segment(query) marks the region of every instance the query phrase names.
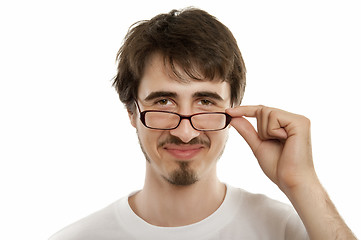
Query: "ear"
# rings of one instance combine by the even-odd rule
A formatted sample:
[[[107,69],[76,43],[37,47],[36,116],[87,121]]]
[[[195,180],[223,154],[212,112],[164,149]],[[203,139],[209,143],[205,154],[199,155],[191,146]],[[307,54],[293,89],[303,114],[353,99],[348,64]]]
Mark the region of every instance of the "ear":
[[[136,115],[135,113],[130,111],[129,109],[128,111],[128,116],[130,120],[131,124],[135,129],[136,127]]]

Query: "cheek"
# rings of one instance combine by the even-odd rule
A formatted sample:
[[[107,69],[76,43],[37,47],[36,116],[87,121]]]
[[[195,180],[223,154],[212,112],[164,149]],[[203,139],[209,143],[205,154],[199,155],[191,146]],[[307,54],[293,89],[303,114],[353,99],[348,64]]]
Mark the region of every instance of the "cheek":
[[[211,146],[212,152],[217,152],[223,150],[224,147],[228,139],[229,132],[228,129],[224,129],[224,130],[217,132],[213,132],[209,134],[209,138],[211,141]]]
[[[142,125],[142,123],[138,123],[137,127],[137,132],[139,140],[142,145],[143,149],[149,157],[153,158],[155,157],[159,157],[159,154],[157,148],[158,143],[163,134],[162,131],[152,130],[147,128]]]

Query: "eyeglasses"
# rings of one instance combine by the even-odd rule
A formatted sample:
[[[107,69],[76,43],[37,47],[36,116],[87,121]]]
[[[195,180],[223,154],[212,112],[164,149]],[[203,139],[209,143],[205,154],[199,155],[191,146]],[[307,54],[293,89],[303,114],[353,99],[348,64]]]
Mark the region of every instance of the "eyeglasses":
[[[140,113],[140,119],[144,126],[151,129],[166,130],[171,130],[177,128],[180,124],[183,119],[187,119],[195,130],[202,131],[218,131],[226,128],[229,124],[232,118],[229,114],[222,112],[206,112],[198,113],[186,116],[174,112],[155,110],[151,110],[141,111],[137,101],[135,101],[137,106]]]

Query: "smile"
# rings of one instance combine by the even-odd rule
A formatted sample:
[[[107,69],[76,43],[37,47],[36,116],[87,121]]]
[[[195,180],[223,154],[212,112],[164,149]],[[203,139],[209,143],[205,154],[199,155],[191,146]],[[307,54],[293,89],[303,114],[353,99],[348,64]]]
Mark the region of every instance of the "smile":
[[[179,160],[190,160],[196,156],[204,147],[204,146],[199,144],[193,145],[182,145],[166,144],[163,149],[167,151],[168,153],[174,157]]]

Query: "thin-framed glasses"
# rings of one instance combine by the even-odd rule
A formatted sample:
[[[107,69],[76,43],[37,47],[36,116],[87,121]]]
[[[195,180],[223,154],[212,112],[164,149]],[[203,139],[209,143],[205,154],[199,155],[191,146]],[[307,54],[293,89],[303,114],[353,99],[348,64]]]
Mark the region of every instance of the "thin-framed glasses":
[[[174,112],[157,110],[151,110],[141,111],[137,101],[135,101],[139,111],[140,115],[140,119],[143,125],[148,128],[152,129],[163,130],[171,130],[177,128],[180,124],[183,119],[187,119],[195,130],[202,131],[217,131],[225,129],[231,121],[232,117],[228,114],[224,112],[207,112],[197,113],[190,115],[182,115]]]

